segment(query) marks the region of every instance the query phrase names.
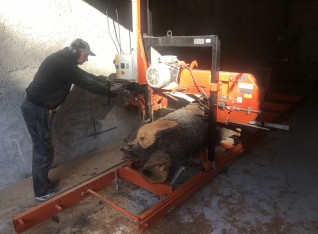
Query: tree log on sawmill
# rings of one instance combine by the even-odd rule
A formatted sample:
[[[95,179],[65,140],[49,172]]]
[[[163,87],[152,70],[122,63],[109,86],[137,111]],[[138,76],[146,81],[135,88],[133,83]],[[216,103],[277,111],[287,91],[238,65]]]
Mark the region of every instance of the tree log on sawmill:
[[[189,105],[181,109],[175,111],[151,123],[142,126],[138,131],[135,139],[125,144],[121,149],[124,153],[126,158],[136,159],[144,164],[143,168],[140,171],[143,177],[148,181],[154,183],[161,183],[165,181],[182,166],[185,165],[189,157],[197,152],[208,144],[208,123],[204,116],[203,110],[201,110],[199,104],[189,104]],[[222,132],[218,127],[217,134],[217,139],[222,141]]]

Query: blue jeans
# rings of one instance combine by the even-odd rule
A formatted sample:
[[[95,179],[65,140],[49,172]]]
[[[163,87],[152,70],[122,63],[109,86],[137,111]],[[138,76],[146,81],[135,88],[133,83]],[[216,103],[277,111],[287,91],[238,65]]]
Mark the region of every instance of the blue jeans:
[[[22,113],[32,139],[33,148],[32,172],[34,193],[36,197],[46,195],[50,189],[48,178],[48,173],[51,168],[53,162],[54,156],[54,149],[52,144],[51,131],[51,118],[48,108],[40,107],[30,102],[26,99],[21,106]]]

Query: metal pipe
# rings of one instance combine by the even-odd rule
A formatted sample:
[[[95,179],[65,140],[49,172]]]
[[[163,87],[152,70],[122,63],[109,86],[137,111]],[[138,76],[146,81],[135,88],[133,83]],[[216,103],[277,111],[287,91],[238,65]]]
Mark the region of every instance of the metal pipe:
[[[138,221],[138,217],[134,215],[120,207],[115,204],[107,199],[103,197],[102,196],[91,189],[88,189],[87,192],[94,196],[98,198],[107,204],[120,211],[136,221]]]
[[[212,168],[216,167],[215,166],[215,155],[216,135],[216,116],[217,112],[216,108],[217,102],[217,92],[213,91],[210,91],[209,103],[208,118],[208,159],[212,164]],[[218,82],[219,78],[218,79],[219,73],[220,45],[219,41],[218,36],[215,36],[213,41],[212,50],[212,55],[211,76],[211,84],[216,83]]]
[[[254,124],[258,126],[262,126],[272,128],[284,130],[288,130],[287,131],[289,130],[289,126],[288,125],[284,125],[272,123],[263,122],[259,121],[251,121],[248,123],[253,125]]]
[[[244,126],[251,127],[263,130],[267,130],[267,131],[270,129],[262,127],[255,125],[242,123],[233,121],[229,121],[227,122],[232,124]]]
[[[185,167],[183,166],[181,166],[171,181],[170,184],[172,186],[180,175],[185,169]]]

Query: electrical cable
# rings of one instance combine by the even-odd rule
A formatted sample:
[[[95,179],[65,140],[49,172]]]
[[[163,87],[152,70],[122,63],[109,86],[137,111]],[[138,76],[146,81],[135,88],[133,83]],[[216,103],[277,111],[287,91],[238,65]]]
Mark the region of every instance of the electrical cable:
[[[121,46],[121,45],[118,38],[117,31],[115,24],[115,20],[113,20],[113,26],[115,34],[115,37],[119,47],[120,53],[120,54],[124,54],[123,53]],[[117,9],[115,4],[115,10],[117,13]]]
[[[115,32],[115,36],[118,44],[119,45],[120,53],[123,53],[120,43],[118,39],[117,32],[115,24],[115,22],[113,19],[113,27]]]
[[[121,41],[120,30],[120,26],[118,14],[117,4],[117,0],[115,0],[115,9],[117,21],[118,30],[119,38],[119,45],[122,52],[123,53],[121,45]]]
[[[119,53],[119,52],[116,44],[114,40],[111,35],[109,24],[109,18],[108,13],[106,8],[107,23],[109,32],[109,34],[115,46],[115,47],[118,55]]]
[[[196,81],[192,72],[190,68],[186,65],[180,65],[180,69],[184,69],[184,68],[188,70],[189,70],[189,71],[194,82],[194,83],[198,89],[199,92],[204,95],[205,98],[208,98],[209,97],[204,91],[201,86],[198,85],[197,81]],[[201,106],[208,110],[210,108],[201,102],[203,101],[201,101],[200,99],[198,100]],[[178,75],[177,80],[179,80],[180,72],[182,71],[179,71],[179,77]]]
[[[131,39],[130,30],[128,30],[129,38],[130,52],[131,54],[132,52]]]
[[[200,105],[204,107],[205,109],[209,110],[209,107],[202,103],[202,102],[199,98],[199,101]]]
[[[189,69],[189,71],[196,86],[201,93],[205,95],[205,97],[209,97],[208,96],[201,87],[201,85],[200,87],[195,79],[193,74],[191,70],[188,66],[181,65],[182,68],[186,68],[188,71]]]

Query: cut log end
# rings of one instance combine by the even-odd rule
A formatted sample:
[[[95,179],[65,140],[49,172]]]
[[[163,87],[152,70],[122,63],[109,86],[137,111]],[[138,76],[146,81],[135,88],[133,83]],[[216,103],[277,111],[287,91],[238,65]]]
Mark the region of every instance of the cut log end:
[[[137,134],[137,136],[136,138],[138,143],[140,147],[145,149],[149,147],[155,143],[157,138],[157,133],[166,129],[169,129],[177,126],[179,122],[166,120],[162,120],[160,121],[156,121],[152,123],[145,125],[142,127],[140,129]]]
[[[149,160],[145,163],[144,167],[141,172],[141,173],[146,180],[152,183],[162,183],[168,179],[169,175],[169,171],[171,164],[171,159],[169,155],[168,154],[161,151],[156,152],[150,156]]]

